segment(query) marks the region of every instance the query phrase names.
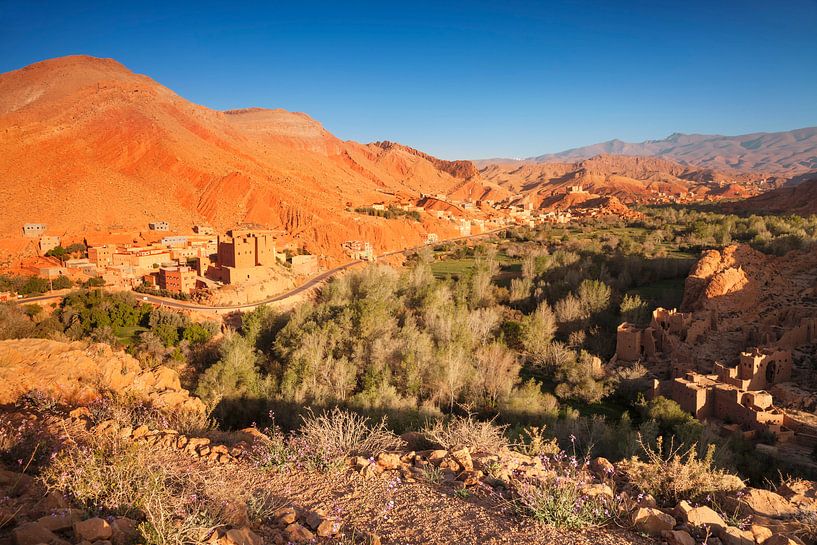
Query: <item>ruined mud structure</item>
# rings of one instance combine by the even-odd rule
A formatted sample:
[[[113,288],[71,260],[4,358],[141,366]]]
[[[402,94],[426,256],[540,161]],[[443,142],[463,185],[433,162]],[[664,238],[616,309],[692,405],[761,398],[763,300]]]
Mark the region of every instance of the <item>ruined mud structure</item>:
[[[623,322],[617,329],[617,348],[611,366],[626,366],[638,362],[647,368],[650,380],[647,397],[663,396],[675,400],[685,410],[700,420],[718,424],[724,432],[739,432],[749,439],[764,439],[812,450],[817,444],[817,418],[811,413],[802,411],[802,398],[817,389],[814,382],[815,348],[817,344],[817,255],[807,252],[792,252],[782,257],[766,256],[744,245],[731,245],[720,251],[709,251],[704,254],[686,281],[682,311],[659,308],[654,311],[650,323],[645,327]],[[776,405],[775,394],[784,394],[786,407]]]

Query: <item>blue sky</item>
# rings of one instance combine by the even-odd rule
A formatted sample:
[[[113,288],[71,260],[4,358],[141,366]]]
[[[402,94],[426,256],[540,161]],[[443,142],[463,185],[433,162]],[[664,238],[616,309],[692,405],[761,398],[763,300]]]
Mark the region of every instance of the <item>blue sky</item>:
[[[521,2],[510,0],[486,2],[244,2],[235,7],[226,2],[49,2],[0,0],[0,71],[5,72],[48,58],[74,53],[114,58],[135,71],[149,75],[191,101],[217,109],[257,106],[308,112],[338,137],[360,141],[395,140],[445,158],[524,157],[617,138],[629,141],[662,138],[673,132],[736,134],[817,126],[817,0],[601,1]]]

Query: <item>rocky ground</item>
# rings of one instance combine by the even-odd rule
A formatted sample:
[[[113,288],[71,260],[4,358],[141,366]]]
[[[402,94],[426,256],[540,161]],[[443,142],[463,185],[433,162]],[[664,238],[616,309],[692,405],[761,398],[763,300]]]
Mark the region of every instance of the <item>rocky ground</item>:
[[[178,377],[172,369],[142,369],[135,359],[104,346],[31,339],[0,342],[0,464],[0,545],[124,545],[131,542],[251,545],[307,542],[411,544],[560,543],[565,545],[666,543],[688,545],[795,545],[817,537],[817,484],[790,480],[774,490],[746,488],[738,478],[674,460],[612,462],[602,459],[586,460],[565,454],[548,441],[510,448],[499,430],[491,442],[476,433],[445,449],[429,432],[392,436],[367,450],[345,435],[331,447],[332,427],[318,428],[319,435],[264,433],[255,428],[230,432],[218,431],[207,420],[202,402],[180,387]],[[649,493],[650,480],[663,482],[653,498]]]

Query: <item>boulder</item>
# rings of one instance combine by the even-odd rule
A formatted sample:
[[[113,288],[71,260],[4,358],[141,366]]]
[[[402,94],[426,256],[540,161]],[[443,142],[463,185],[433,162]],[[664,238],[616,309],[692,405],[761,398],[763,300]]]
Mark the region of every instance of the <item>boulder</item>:
[[[702,530],[711,529],[713,533],[717,533],[717,529],[724,529],[728,526],[719,514],[707,506],[693,507],[683,499],[677,507],[676,510],[684,522],[693,528]]]
[[[661,537],[666,541],[668,545],[696,545],[696,541],[688,532],[681,530],[669,530],[662,532]]]
[[[38,522],[32,522],[18,526],[12,530],[12,537],[15,545],[27,545],[50,544],[60,541],[57,535],[55,534],[44,525]]]
[[[743,531],[736,527],[732,526],[727,527],[719,530],[717,535],[724,545],[755,545],[754,537],[751,531]]]
[[[264,540],[247,527],[228,529],[219,541],[225,545],[264,545]]]
[[[75,538],[79,540],[83,540],[91,542],[110,539],[113,534],[110,524],[104,519],[96,517],[83,521],[75,522],[73,527]]]
[[[675,527],[676,521],[673,517],[655,508],[641,507],[636,510],[633,516],[633,523],[636,529],[647,534],[655,536],[661,535],[665,531],[670,531]]]
[[[315,539],[315,535],[308,529],[296,522],[286,526],[285,532],[287,539],[292,542],[299,543],[304,543],[309,542]]]
[[[592,458],[589,467],[590,471],[599,478],[603,479],[611,477],[615,472],[615,467],[609,460],[603,457]]]
[[[759,544],[763,544],[767,540],[773,535],[772,531],[764,526],[752,524],[750,530],[754,538],[755,542]]]
[[[278,509],[273,513],[273,517],[277,522],[279,524],[283,526],[287,526],[293,523],[297,520],[297,513],[295,509],[291,507],[283,507]]]
[[[754,515],[758,515],[776,518],[785,518],[794,515],[798,510],[796,506],[792,504],[783,496],[775,492],[768,490],[753,488],[749,488],[741,495],[732,501],[744,516]]]
[[[394,470],[400,468],[401,464],[400,455],[393,453],[384,453],[377,454],[376,463],[386,470]]]

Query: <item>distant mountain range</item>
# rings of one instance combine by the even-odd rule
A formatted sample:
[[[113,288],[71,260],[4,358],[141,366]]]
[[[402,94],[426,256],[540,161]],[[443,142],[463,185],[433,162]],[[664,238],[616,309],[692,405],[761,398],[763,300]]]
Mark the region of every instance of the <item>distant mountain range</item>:
[[[600,155],[650,156],[670,159],[681,164],[724,171],[729,170],[760,172],[783,177],[792,177],[817,170],[817,127],[808,127],[784,132],[757,133],[735,136],[689,134],[675,133],[662,140],[650,140],[639,143],[629,143],[617,139],[555,153],[536,156],[521,160],[505,159],[489,159],[475,162],[480,166],[499,163],[537,163],[572,162]]]

